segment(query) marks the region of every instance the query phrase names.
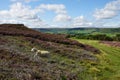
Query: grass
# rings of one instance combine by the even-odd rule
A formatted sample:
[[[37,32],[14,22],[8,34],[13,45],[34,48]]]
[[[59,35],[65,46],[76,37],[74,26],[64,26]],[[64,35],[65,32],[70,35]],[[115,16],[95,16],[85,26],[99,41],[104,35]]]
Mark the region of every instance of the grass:
[[[101,45],[98,41],[88,40],[84,40],[74,39],[83,43],[91,45],[101,50],[102,53],[99,55],[100,54],[95,55],[91,53],[87,52],[90,54],[99,58],[99,59],[97,62],[96,60],[94,61],[87,59],[79,60],[79,57],[78,57],[75,59],[72,58],[67,56],[63,56],[62,54],[58,54],[58,53],[51,52],[50,57],[51,58],[47,58],[41,57],[41,59],[40,60],[45,62],[46,63],[39,66],[42,66],[47,65],[46,69],[50,71],[61,71],[60,75],[62,80],[67,80],[68,77],[75,77],[75,79],[73,80],[119,80],[120,76],[120,67],[119,69],[120,64],[119,59],[120,61],[120,55],[119,57],[120,52],[119,48],[112,47],[102,44]],[[38,44],[32,44],[28,41],[25,41],[23,36],[16,37],[8,36],[5,37],[4,35],[4,38],[8,39],[9,43],[9,48],[10,46],[13,47],[14,45],[15,50],[17,50],[21,52],[22,53],[27,54],[23,56],[25,56],[30,57],[26,55],[29,54],[30,54],[30,52],[29,50],[34,46],[41,49],[43,48]],[[30,67],[33,67],[38,65],[33,65],[36,63],[32,62],[30,65]],[[66,55],[76,56],[78,54],[70,54],[70,53]],[[80,51],[81,55],[84,51],[81,51],[81,49],[80,48],[81,53]],[[71,75],[67,77],[66,74],[70,74]],[[23,61],[22,63],[20,59],[20,64],[24,63]],[[15,62],[19,63],[19,60]],[[37,72],[38,70],[35,71],[37,75]],[[79,50],[75,48],[73,48],[76,50]],[[3,76],[1,73],[0,76]],[[59,75],[59,74],[60,73],[56,74]],[[52,77],[54,77],[53,74]],[[52,66],[52,70],[51,68]],[[43,69],[42,67],[41,69]],[[32,69],[31,70],[32,72]]]
[[[36,62],[33,61],[33,62],[27,64],[26,65],[31,65],[28,67],[31,70],[31,72],[33,72],[34,73],[35,72],[35,74],[37,74],[37,72],[38,72],[38,74],[41,74],[41,72],[38,72],[39,69],[43,69],[44,70],[44,68],[43,67],[41,68],[41,66],[44,66],[45,67],[45,70],[48,70],[50,74],[51,73],[50,76],[54,78],[58,75],[59,76],[60,75],[61,76],[61,80],[67,80],[68,78],[70,79],[70,78],[72,79],[73,78],[75,77],[75,80],[93,80],[93,75],[89,73],[88,73],[88,68],[86,67],[86,63],[88,67],[90,66],[91,63],[90,64],[87,64],[87,61],[86,58],[81,61],[79,58],[79,57],[75,58],[73,57],[80,56],[78,54],[75,53],[72,53],[73,54],[69,53],[65,55],[59,53],[55,53],[54,51],[51,50],[51,53],[49,58],[41,57],[38,56],[38,60],[40,60],[40,61],[38,61],[39,64],[41,64],[40,66],[35,64]],[[19,52],[21,55],[24,55],[25,57],[28,57],[28,59],[30,59],[31,60],[31,57],[33,59],[33,57],[32,57],[32,52],[30,52],[30,51],[33,46],[37,47],[38,49],[42,49],[45,50],[45,48],[43,48],[39,44],[35,44],[34,43],[33,44],[30,42],[25,40],[24,37],[20,36],[19,37],[13,37],[13,36],[4,36],[2,38],[8,40],[8,43],[5,43],[6,45],[4,45],[4,48],[8,48],[11,49],[11,48],[16,51]],[[19,59],[19,56],[17,56],[17,58],[15,58],[15,61],[17,65],[24,65],[25,63],[24,62],[26,62],[27,63],[27,61],[24,60],[22,61],[22,59],[21,58]],[[88,52],[81,49],[72,48],[79,51],[78,52],[82,55],[83,53],[89,54],[90,52],[87,53]],[[0,78],[5,76],[4,75],[6,76],[5,74],[2,73],[0,73]],[[37,67],[38,66],[39,68],[35,69],[34,71],[33,69],[30,68],[29,67],[35,67],[35,66]],[[56,74],[56,76],[54,74],[52,74],[52,72],[58,73]],[[6,60],[6,58],[8,59],[7,57],[5,57],[5,60]],[[6,68],[10,68],[8,66]],[[26,68],[22,68],[22,69],[26,69]],[[11,77],[12,79],[14,79],[14,77],[13,78]],[[12,59],[9,58],[12,61]],[[0,62],[3,62],[2,60]],[[4,63],[7,63],[4,61]],[[64,51],[64,53],[66,52]],[[9,55],[10,53],[8,53]],[[47,66],[45,67],[45,65]],[[63,47],[64,50],[64,47]],[[43,62],[40,62],[43,61]],[[4,69],[4,66],[3,69]],[[18,67],[21,68],[21,67]],[[46,79],[43,79],[46,80]],[[28,54],[30,54],[28,55]],[[3,56],[1,55],[1,56]],[[5,56],[7,56],[5,55]],[[11,69],[13,69],[11,68]],[[51,69],[51,68],[53,68]],[[6,72],[6,73],[8,73]],[[93,73],[91,72],[91,73]],[[9,50],[8,50],[9,51]],[[92,55],[92,54],[91,55]],[[18,59],[17,58],[18,58]],[[40,58],[40,59],[39,58]],[[74,59],[73,58],[74,58]],[[89,61],[90,62],[90,61]],[[18,69],[18,68],[17,68]],[[47,72],[46,72],[47,73]],[[17,73],[18,74],[18,73]],[[54,75],[54,76],[53,75]],[[48,76],[49,77],[49,76]],[[53,80],[53,79],[52,80]]]
[[[101,53],[100,55],[95,55],[99,58],[100,62],[96,67],[96,68],[95,70],[94,66],[91,66],[90,71],[92,67],[92,71],[93,70],[94,70],[98,71],[95,76],[97,77],[97,80],[119,80],[120,78],[120,48],[110,46],[100,43],[98,42],[100,41],[92,40],[88,40],[78,39],[74,39],[82,43],[91,45],[99,49],[100,49]]]

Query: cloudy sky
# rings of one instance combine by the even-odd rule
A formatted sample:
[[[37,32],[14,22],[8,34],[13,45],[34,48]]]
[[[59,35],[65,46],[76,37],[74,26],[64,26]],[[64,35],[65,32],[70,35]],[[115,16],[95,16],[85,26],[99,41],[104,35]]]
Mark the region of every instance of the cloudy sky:
[[[41,28],[50,28],[54,27],[61,28],[66,27],[64,28],[83,27],[120,27],[120,0],[0,0],[0,24],[7,23],[20,23],[24,24],[29,27],[34,28],[32,27]]]

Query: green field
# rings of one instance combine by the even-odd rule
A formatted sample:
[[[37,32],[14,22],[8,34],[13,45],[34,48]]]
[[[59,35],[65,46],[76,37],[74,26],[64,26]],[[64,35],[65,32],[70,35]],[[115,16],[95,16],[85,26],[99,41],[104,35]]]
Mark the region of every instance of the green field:
[[[100,59],[100,63],[97,63],[99,64],[95,67],[99,70],[96,74],[96,80],[120,80],[120,48],[113,47],[100,43],[99,42],[99,41],[92,40],[88,40],[74,39],[82,43],[91,45],[101,50],[102,53],[99,55],[95,55]]]
[[[73,37],[80,39],[85,39],[96,40],[100,40],[115,41],[120,41],[120,33],[119,35],[120,31],[120,28],[32,28],[35,30],[46,33],[55,34],[63,34],[68,35],[66,36],[70,38]]]
[[[82,34],[80,33],[85,34],[107,34],[111,36],[111,35],[120,33],[120,28],[33,28],[33,29],[38,31],[47,33],[60,34]]]

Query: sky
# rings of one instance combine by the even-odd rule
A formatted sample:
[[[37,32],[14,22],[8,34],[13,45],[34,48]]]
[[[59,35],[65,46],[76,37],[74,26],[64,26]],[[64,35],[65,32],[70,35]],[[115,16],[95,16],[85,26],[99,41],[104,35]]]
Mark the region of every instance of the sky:
[[[91,27],[106,27],[104,28],[110,27],[114,28],[115,27],[120,27],[120,0],[0,0],[0,24],[8,23],[17,24],[23,24],[31,28],[66,28]]]

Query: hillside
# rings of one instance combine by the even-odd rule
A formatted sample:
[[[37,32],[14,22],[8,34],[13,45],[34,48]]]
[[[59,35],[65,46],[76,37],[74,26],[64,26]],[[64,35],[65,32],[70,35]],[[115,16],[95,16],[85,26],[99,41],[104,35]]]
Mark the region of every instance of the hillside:
[[[99,55],[98,56],[100,60],[100,63],[95,67],[100,70],[99,73],[95,74],[98,75],[98,80],[119,80],[120,78],[120,42],[113,42],[109,41],[108,43],[108,41],[104,41],[100,42],[96,40],[90,40],[78,39],[74,39],[76,40],[83,43],[91,45],[97,48],[99,48],[99,51],[100,49],[102,53],[103,54]]]
[[[88,45],[84,45],[76,41],[72,40],[71,40],[65,37],[65,35],[50,34],[46,33],[47,34],[39,32],[28,28],[21,24],[17,25],[13,24],[10,25],[6,24],[2,24],[4,25],[0,25],[0,34],[3,35],[19,36],[23,36],[28,38],[27,39],[33,42],[37,42],[42,44],[42,41],[52,42],[57,43],[63,44],[74,45],[78,46],[86,50],[91,51],[97,53],[98,52],[99,54],[99,50],[98,50],[93,47]],[[49,47],[48,45],[47,47]]]
[[[0,79],[3,80],[58,80],[56,79],[63,80],[84,80],[88,79],[90,80],[94,80],[95,77],[94,72],[89,72],[90,66],[88,65],[96,65],[99,63],[99,59],[95,56],[98,54],[99,56],[100,52],[98,49],[91,46],[80,43],[77,41],[66,38],[66,36],[65,35],[61,35],[44,33],[39,32],[28,28],[22,24],[3,24],[1,25],[0,26]],[[35,53],[30,51],[32,47],[35,47],[42,50],[46,50],[50,52],[50,53],[49,57],[44,57],[39,55],[35,57],[34,56]]]
[[[72,37],[80,39],[95,40],[110,41],[120,41],[120,28],[36,28],[33,30],[40,31],[46,33],[59,34],[63,34],[67,35],[68,38],[72,38]]]
[[[103,34],[104,33],[109,34],[113,34],[120,33],[120,28],[32,28],[34,29],[41,32],[50,33],[63,34],[75,34],[82,33],[89,34],[93,34],[102,33]]]

